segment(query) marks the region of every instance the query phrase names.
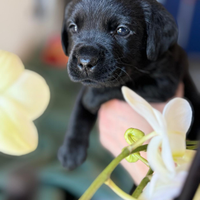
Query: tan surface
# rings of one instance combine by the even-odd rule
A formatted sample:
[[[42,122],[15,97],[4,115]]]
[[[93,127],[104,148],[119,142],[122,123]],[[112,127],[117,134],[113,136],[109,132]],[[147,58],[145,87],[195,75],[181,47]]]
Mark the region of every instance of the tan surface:
[[[46,7],[46,14],[44,18],[38,18],[35,16],[36,2],[35,0],[0,0],[0,49],[9,51],[14,53],[18,55],[23,59],[27,57],[31,53],[33,49],[45,42],[49,35],[51,35],[55,32],[60,33],[61,26],[62,22],[62,14],[63,6],[61,2],[55,4],[56,0],[51,0],[47,1],[47,5],[50,7]]]

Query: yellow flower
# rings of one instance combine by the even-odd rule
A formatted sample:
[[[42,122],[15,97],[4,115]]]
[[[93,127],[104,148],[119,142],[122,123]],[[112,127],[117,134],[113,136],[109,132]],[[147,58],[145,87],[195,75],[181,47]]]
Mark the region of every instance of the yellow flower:
[[[0,50],[0,151],[6,154],[17,155],[21,155],[29,153],[37,148],[38,142],[38,135],[37,130],[33,122],[37,118],[44,112],[48,105],[50,98],[50,93],[49,88],[45,81],[41,76],[34,72],[29,70],[24,69],[23,63],[21,61],[17,56],[11,53],[4,51]]]

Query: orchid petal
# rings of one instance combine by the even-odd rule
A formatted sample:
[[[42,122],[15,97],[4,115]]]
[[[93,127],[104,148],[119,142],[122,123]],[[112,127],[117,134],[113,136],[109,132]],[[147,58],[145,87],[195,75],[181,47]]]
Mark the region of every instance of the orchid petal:
[[[162,158],[164,163],[166,167],[171,173],[172,177],[174,175],[175,171],[175,166],[174,161],[172,156],[172,152],[170,146],[170,144],[171,140],[170,142],[167,134],[165,135],[163,135],[162,142]]]
[[[175,158],[175,163],[179,166],[185,164],[191,163],[191,162],[193,159],[196,153],[196,151],[194,150],[186,150],[183,156],[181,157]]]
[[[18,78],[23,71],[24,69],[23,63],[21,61],[19,57],[11,53],[4,51],[0,50],[0,78],[1,82],[0,86],[0,90],[1,94],[3,92],[13,84]]]
[[[180,98],[175,99],[170,101],[165,107],[162,116],[160,112],[153,108],[141,97],[126,87],[122,87],[122,92],[126,101],[129,103],[132,108],[147,120],[154,130],[158,135],[151,139],[148,146],[147,151],[147,159],[151,168],[155,172],[150,182],[145,189],[143,194],[147,193],[146,196],[141,194],[140,199],[168,200],[173,198],[180,193],[182,185],[184,181],[194,153],[190,151],[190,152],[187,151],[185,142],[186,134],[191,124],[192,116],[192,111],[190,106],[188,102]]]
[[[151,179],[151,185],[150,183],[147,191],[148,193],[148,197],[152,196],[153,193],[155,189],[156,184],[158,180],[158,176],[159,177],[157,173],[154,173]]]
[[[143,192],[146,200],[161,200],[159,199],[165,200],[169,200],[173,199],[179,195],[181,191],[182,187],[183,184],[187,176],[187,172],[184,171],[179,173],[172,179],[170,179],[163,181],[164,180],[159,178],[158,174],[154,173],[152,179],[153,181],[155,175],[156,179],[156,183],[157,184],[153,183],[153,193],[150,194],[152,195],[149,195],[149,191],[152,185],[152,182],[148,183],[148,184],[144,190]]]
[[[155,115],[159,124],[159,129],[157,133],[162,134],[166,133],[166,131],[165,131],[167,128],[166,122],[162,114],[157,110],[153,108],[152,108]]]
[[[1,97],[0,102],[0,120],[1,124],[0,129],[0,151],[6,154],[8,154],[18,156],[26,154],[36,149],[38,142],[38,135],[37,130],[35,126],[32,121],[28,120],[26,116],[17,109],[13,109],[14,107],[11,108],[7,106],[9,104],[6,104],[7,99]]]
[[[186,134],[191,124],[192,118],[192,110],[190,104],[185,100],[181,98],[176,98],[172,100],[165,106],[163,113],[165,119],[167,124],[168,132],[181,133]]]
[[[188,173],[185,172],[177,174],[175,178],[167,183],[158,181],[156,185],[157,185],[153,194],[151,198],[151,199],[156,200],[161,200],[159,199],[166,200],[170,200],[175,198],[180,194],[182,187],[183,184],[187,176],[187,174]]]
[[[162,143],[162,139],[163,137],[159,135],[160,136],[155,136],[155,137],[151,139],[150,143],[148,144],[147,153],[147,158],[151,168],[152,168],[152,170],[157,172],[159,174],[164,178],[167,176],[168,172],[166,168],[162,159],[161,154],[159,151],[160,146]]]
[[[34,72],[27,70],[26,69],[23,73],[15,83],[15,84],[11,86],[7,92],[5,94],[9,102],[17,107],[20,111],[26,113],[24,114],[30,118],[28,119],[34,120],[37,118],[44,112],[48,105],[50,98],[50,93],[49,88],[44,79],[38,74]]]
[[[139,197],[138,200],[145,200],[150,199],[150,198],[152,195],[154,191],[156,183],[158,179],[158,174],[154,173],[152,177],[151,178],[150,183],[147,184],[142,193]]]
[[[200,185],[197,190],[193,200],[199,200],[200,198]]]
[[[160,111],[153,111],[156,109],[153,109],[151,105],[141,97],[133,91],[127,87],[123,86],[122,88],[122,92],[125,99],[128,104],[138,113],[147,120],[152,127],[155,131],[155,132],[159,133],[161,129],[160,125],[160,121],[163,118],[161,114],[159,115],[159,112]],[[158,114],[159,116],[158,118]]]
[[[192,163],[191,162],[189,163],[182,163],[182,164],[177,166],[176,168],[176,172],[177,174],[180,173],[184,173],[182,172],[188,173],[189,170]]]
[[[185,138],[185,134],[181,134],[177,133],[179,134],[173,133],[169,133],[168,136],[170,142],[170,146],[172,154],[174,158],[178,157],[182,157],[185,153],[186,147]]]

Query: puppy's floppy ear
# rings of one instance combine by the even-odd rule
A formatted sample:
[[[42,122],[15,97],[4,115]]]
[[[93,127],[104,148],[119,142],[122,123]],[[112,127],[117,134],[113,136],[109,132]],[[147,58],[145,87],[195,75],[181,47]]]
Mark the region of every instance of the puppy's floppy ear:
[[[178,36],[178,30],[175,21],[172,16],[161,4],[154,0],[146,0],[141,2],[144,13],[144,16],[146,24],[147,34],[147,46],[146,48],[147,58],[152,61],[158,60],[156,59],[165,52],[173,45],[177,42]]]
[[[72,4],[72,0],[65,0],[65,6],[64,17],[62,30],[61,37],[62,46],[64,51],[67,56],[68,56],[69,52],[68,51],[69,41],[67,29],[67,23],[66,25],[67,18],[69,14],[69,10]]]
[[[64,51],[67,56],[68,56],[68,42],[69,44],[68,39],[68,34],[66,24],[64,19],[62,30],[61,37],[62,46]]]

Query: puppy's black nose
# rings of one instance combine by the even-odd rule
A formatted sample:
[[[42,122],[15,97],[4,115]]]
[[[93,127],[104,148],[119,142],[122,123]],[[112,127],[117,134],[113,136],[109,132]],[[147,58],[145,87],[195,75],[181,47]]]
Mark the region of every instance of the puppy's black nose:
[[[81,70],[93,71],[96,66],[99,59],[99,52],[98,48],[91,46],[84,46],[80,47],[77,51],[77,59],[78,63],[77,63],[79,70],[80,70],[83,71]]]
[[[85,70],[90,70],[90,71],[94,69],[97,63],[98,59],[97,57],[89,56],[79,56],[78,59],[78,67],[80,70],[87,69]]]

